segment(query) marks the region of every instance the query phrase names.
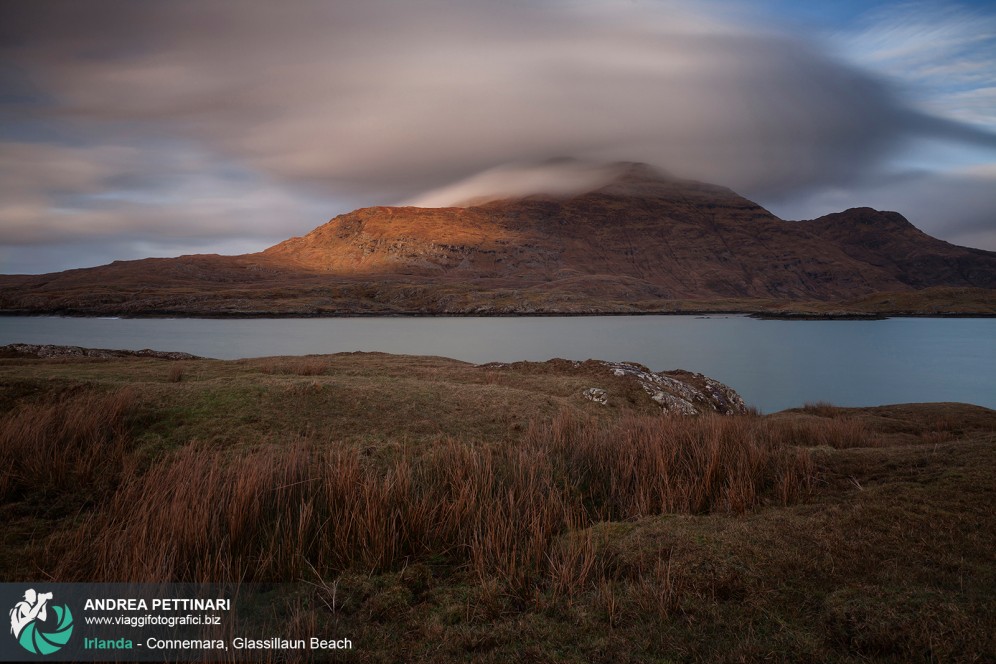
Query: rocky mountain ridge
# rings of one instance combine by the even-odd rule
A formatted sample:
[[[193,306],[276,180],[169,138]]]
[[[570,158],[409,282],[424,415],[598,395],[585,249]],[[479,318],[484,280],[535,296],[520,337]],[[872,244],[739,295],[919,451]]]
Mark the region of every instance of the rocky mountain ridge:
[[[803,222],[783,221],[755,203],[724,187],[670,177],[642,165],[631,165],[605,186],[572,196],[536,195],[449,208],[371,207],[340,215],[304,236],[292,238],[259,253],[236,256],[203,255],[118,262],[99,267],[44,275],[0,276],[0,310],[9,313],[64,313],[134,315],[321,315],[379,313],[601,313],[684,309],[726,311],[772,308],[789,303],[825,303],[860,300],[881,293],[911,294],[930,289],[969,289],[974,299],[988,301],[996,285],[996,253],[952,245],[924,234],[897,213],[858,208]]]

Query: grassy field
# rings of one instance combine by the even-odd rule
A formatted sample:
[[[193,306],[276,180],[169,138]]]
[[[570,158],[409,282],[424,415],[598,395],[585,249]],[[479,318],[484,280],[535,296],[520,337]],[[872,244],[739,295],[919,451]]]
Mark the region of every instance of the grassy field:
[[[0,574],[3,581],[300,581],[307,590],[280,599],[288,610],[287,634],[348,636],[356,646],[349,661],[604,661],[993,661],[996,657],[996,411],[960,404],[926,404],[847,409],[819,403],[771,415],[665,417],[637,384],[589,365],[560,362],[476,366],[442,358],[347,354],[234,361],[134,359],[0,359],[0,491],[3,521]],[[594,385],[608,390],[608,406],[586,400],[581,392]]]

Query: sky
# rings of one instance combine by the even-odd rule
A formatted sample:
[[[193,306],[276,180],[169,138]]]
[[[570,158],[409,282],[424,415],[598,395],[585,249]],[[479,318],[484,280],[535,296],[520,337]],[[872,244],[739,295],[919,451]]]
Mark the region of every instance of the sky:
[[[36,0],[0,3],[0,273],[39,273],[151,256],[257,251],[363,205],[447,204],[446,195],[496,172],[524,187],[543,185],[543,164],[568,157],[594,163],[642,160],[675,175],[727,185],[786,219],[805,219],[859,205],[899,211],[922,230],[956,244],[996,250],[996,5],[987,2],[654,0],[363,1],[175,0]]]

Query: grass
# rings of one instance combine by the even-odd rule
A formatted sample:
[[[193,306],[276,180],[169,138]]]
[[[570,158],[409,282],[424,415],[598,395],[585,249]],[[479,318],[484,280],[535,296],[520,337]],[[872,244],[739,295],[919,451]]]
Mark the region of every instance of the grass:
[[[295,633],[345,634],[356,643],[355,661],[869,661],[987,661],[996,657],[994,591],[996,412],[953,403],[853,409],[815,403],[771,416],[667,418],[626,381],[565,362],[477,367],[445,359],[359,354],[230,362],[143,360],[0,360],[0,446],[4,528],[0,562],[3,581],[47,579],[141,581],[305,581],[306,589],[274,598]],[[588,402],[580,393],[592,384],[610,390],[609,407]]]
[[[511,444],[489,445],[448,440],[427,451],[407,446],[388,459],[369,458],[356,449],[317,448],[300,444],[269,446],[237,454],[198,444],[186,445],[150,467],[127,474],[103,506],[63,543],[55,575],[60,578],[157,581],[276,580],[300,577],[309,569],[328,577],[352,568],[378,573],[429,557],[472,569],[479,579],[497,578],[508,592],[523,593],[575,557],[554,556],[554,542],[560,535],[606,520],[627,520],[660,513],[743,512],[765,501],[787,504],[807,494],[815,476],[808,456],[776,444],[755,418],[674,419],[641,415],[602,425],[571,415],[560,415],[549,425],[532,427],[522,439]]]
[[[184,372],[184,366],[180,363],[175,363],[169,368],[168,380],[171,382],[180,382],[183,380]]]
[[[45,495],[90,493],[103,487],[121,472],[129,443],[123,417],[133,404],[134,396],[128,389],[105,393],[84,387],[58,396],[50,402],[20,405],[0,419],[0,495],[6,500],[19,493],[41,493]]]

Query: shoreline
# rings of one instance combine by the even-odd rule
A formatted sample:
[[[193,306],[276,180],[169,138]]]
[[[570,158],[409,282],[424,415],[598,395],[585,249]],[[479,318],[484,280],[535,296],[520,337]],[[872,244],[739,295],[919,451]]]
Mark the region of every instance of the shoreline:
[[[150,348],[134,349],[93,347],[68,344],[46,344],[19,342],[12,342],[0,345],[0,368],[8,362],[54,360],[60,363],[85,363],[89,361],[125,362],[147,360],[159,363],[192,367],[205,363],[235,366],[240,365],[252,365],[264,362],[291,363],[328,363],[349,362],[351,358],[363,363],[363,358],[380,358],[387,363],[410,361],[444,365],[461,365],[474,370],[506,371],[514,367],[544,366],[573,371],[585,366],[596,365],[603,368],[634,367],[647,374],[676,372],[683,375],[698,376],[719,385],[721,384],[693,370],[669,369],[657,372],[636,361],[615,362],[590,358],[586,360],[555,357],[545,360],[477,361],[442,355],[357,350],[331,352],[221,357],[194,354],[182,351],[167,351]],[[874,409],[878,407],[956,404],[996,411],[994,404],[961,398],[893,400],[843,403],[818,397],[804,398],[772,408],[765,408],[754,399],[745,399],[743,404],[763,416],[806,408],[814,404],[833,404],[834,408],[846,410]],[[312,375],[309,370],[302,375]],[[644,377],[652,383],[655,379]]]
[[[983,319],[996,318],[996,312],[875,312],[761,311],[696,309],[692,310],[629,311],[561,312],[331,312],[256,312],[252,313],[226,312],[181,313],[164,311],[141,313],[91,313],[67,311],[36,312],[30,311],[0,311],[0,318],[60,318],[125,319],[255,320],[276,319],[404,318],[543,318],[677,316],[741,316],[761,320],[811,321],[842,320],[886,320],[892,318],[961,318]]]

